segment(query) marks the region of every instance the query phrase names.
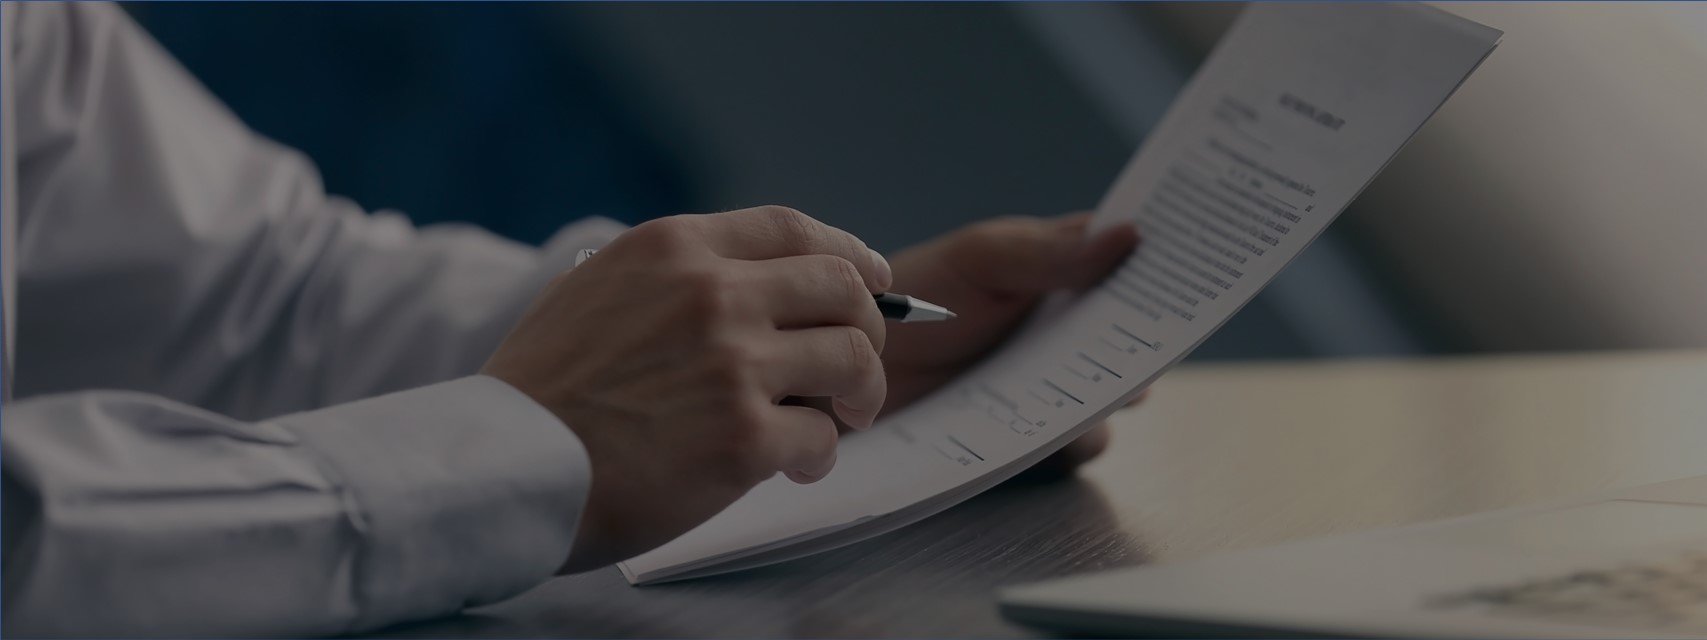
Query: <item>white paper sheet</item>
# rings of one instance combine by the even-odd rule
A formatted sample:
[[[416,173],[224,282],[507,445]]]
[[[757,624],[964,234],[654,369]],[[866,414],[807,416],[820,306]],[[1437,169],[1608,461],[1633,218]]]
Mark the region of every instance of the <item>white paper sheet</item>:
[[[1200,343],[1250,299],[1338,215],[1495,46],[1501,32],[1422,5],[1380,3],[1256,4],[1247,8],[1101,202],[1093,227],[1136,220],[1144,239],[1139,249],[1101,285],[1073,300],[1062,300],[992,357],[941,390],[862,433],[845,437],[834,472],[814,485],[797,485],[778,475],[687,535],[621,565],[635,584],[699,576],[775,562],[864,539],[926,517],[1003,480],[1056,450],[1120,406]]]

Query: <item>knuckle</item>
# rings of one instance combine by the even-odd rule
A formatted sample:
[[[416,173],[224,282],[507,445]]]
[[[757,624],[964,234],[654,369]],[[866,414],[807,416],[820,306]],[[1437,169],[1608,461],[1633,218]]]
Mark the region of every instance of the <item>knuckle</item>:
[[[764,413],[762,403],[742,397],[741,399],[731,402],[726,411],[731,420],[727,441],[739,451],[749,452],[755,449],[762,441]]]
[[[871,337],[863,330],[853,327],[845,327],[843,331],[845,338],[845,345],[844,361],[851,370],[861,375],[869,374],[877,365],[878,359]]]
[[[681,247],[692,241],[694,235],[689,221],[682,216],[671,216],[647,221],[633,228],[625,235],[649,249],[664,250]]]
[[[683,288],[698,293],[707,293],[719,290],[725,287],[724,280],[726,276],[708,265],[690,264],[685,264],[680,266],[677,276]]]
[[[779,224],[792,221],[797,221],[801,219],[806,218],[805,214],[796,209],[790,207],[779,205],[763,205],[757,209],[765,215],[770,217],[773,222]]]
[[[688,307],[688,312],[699,318],[710,320],[717,320],[728,316],[739,308],[740,289],[729,274],[721,270],[710,267],[695,267],[685,269],[678,274]]]
[[[654,239],[674,233],[679,224],[673,217],[665,217],[646,221],[630,229],[624,236],[631,239],[636,238]]]
[[[748,390],[756,381],[756,373],[762,365],[762,357],[755,346],[736,340],[722,340],[715,343],[706,350],[710,357],[708,369],[711,386],[721,391],[732,403],[730,412],[746,412],[751,408],[742,404]]]
[[[723,466],[732,482],[746,487],[764,480],[774,473],[775,467],[768,452],[763,417],[757,402],[745,402],[740,404],[748,408],[735,411],[738,418],[730,421],[730,427],[724,435],[722,452]]]
[[[843,258],[829,255],[824,261],[828,280],[826,284],[831,290],[840,292],[857,302],[870,303],[860,298],[869,296],[869,292],[865,284],[864,279],[857,266]]]
[[[816,221],[800,211],[791,208],[779,206],[768,206],[763,208],[773,230],[784,243],[806,254],[820,242]]]

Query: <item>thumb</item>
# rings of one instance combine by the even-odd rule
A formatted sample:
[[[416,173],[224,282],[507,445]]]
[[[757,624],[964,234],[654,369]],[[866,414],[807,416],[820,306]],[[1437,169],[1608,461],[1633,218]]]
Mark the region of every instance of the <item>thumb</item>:
[[[1130,255],[1140,240],[1135,226],[1129,223],[1120,223],[1098,231],[1088,237],[1081,237],[1090,219],[1087,214],[1082,221],[1071,220],[1082,216],[1072,216],[1062,221],[1063,226],[1076,227],[1081,236],[1076,248],[1069,253],[1065,262],[1057,273],[1057,280],[1053,285],[1058,288],[1081,289],[1093,286]]]
[[[1135,232],[1128,226],[1109,228],[1089,237],[1085,235],[1091,218],[1089,214],[1075,214],[1052,219],[1024,217],[1002,218],[976,224],[947,238],[945,257],[948,266],[976,288],[995,293],[1031,296],[1055,289],[1087,286],[1094,283],[1130,251],[1136,240]]]

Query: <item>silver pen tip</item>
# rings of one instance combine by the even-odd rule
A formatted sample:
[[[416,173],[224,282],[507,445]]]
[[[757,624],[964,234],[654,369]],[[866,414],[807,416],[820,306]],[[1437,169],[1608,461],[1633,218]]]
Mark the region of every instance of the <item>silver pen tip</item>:
[[[956,314],[941,306],[915,298],[910,298],[912,310],[902,322],[920,322],[945,320],[955,318]]]

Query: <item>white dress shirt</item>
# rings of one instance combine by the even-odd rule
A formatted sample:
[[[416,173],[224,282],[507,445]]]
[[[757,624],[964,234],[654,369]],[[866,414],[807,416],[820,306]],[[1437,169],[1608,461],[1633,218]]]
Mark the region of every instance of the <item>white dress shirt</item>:
[[[328,196],[307,159],[248,130],[114,4],[4,3],[0,8],[0,195],[0,290],[4,295],[3,510],[4,635],[207,636],[336,634],[442,614],[512,596],[548,578],[567,557],[590,480],[589,462],[576,436],[551,414],[503,382],[474,374],[535,293],[581,249],[602,245],[623,228],[605,219],[573,224],[539,251],[461,225],[416,229],[397,214],[368,214],[350,201]]]

